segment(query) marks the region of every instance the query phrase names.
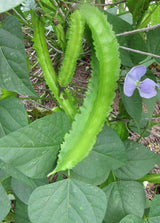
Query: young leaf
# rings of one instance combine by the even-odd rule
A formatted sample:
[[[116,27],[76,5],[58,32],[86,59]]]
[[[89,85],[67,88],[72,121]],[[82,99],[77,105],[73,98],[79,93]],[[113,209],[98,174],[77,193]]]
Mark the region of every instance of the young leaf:
[[[118,222],[127,215],[132,214],[141,217],[143,216],[145,205],[145,193],[143,188],[141,184],[133,181],[118,181],[111,184],[103,189],[107,197],[107,208],[104,220],[104,223],[116,223]]]
[[[128,215],[122,219],[119,223],[145,223],[142,218],[139,217],[134,215]]]
[[[97,185],[101,184],[105,180],[108,175],[109,171],[125,165],[126,163],[126,157],[125,148],[122,142],[115,132],[109,127],[106,124],[103,129],[99,134],[97,138],[97,140],[92,150],[88,156],[72,169],[71,174],[71,176],[77,179],[83,180],[89,183],[91,183]]]
[[[127,165],[116,170],[114,172],[117,177],[124,180],[134,180],[138,179],[142,177],[150,171],[154,166],[155,165],[158,158],[158,156],[154,153],[152,152],[143,145],[135,142],[127,141],[125,144],[126,148],[127,158],[128,160]]]
[[[6,98],[8,99],[1,100],[0,103],[0,138],[14,131],[27,125],[28,125],[27,115],[25,110],[24,106],[20,100],[16,98]]]
[[[24,1],[22,0],[13,0],[15,1],[11,0],[1,0],[0,3],[0,13],[7,11],[17,6]]]
[[[29,217],[32,223],[45,223],[43,222],[52,223],[68,223],[72,222],[85,223],[101,223],[104,217],[105,212],[106,208],[106,199],[105,195],[103,191],[97,187],[74,180],[68,179],[67,180],[63,180],[49,185],[43,186],[38,187],[30,196],[28,209]]]
[[[37,178],[44,178],[54,165],[57,158],[57,154],[59,150],[60,144],[62,143],[64,135],[68,130],[70,126],[70,122],[64,113],[57,113],[52,115],[49,115],[36,121],[31,124],[12,133],[0,139],[0,159],[7,163],[11,164],[27,176]]]
[[[8,197],[4,189],[3,188],[3,187],[0,182],[0,221],[2,221],[9,212],[11,207],[9,198]]]
[[[20,24],[16,18],[12,16],[8,16],[3,22],[1,27],[0,28],[0,74],[1,72],[0,79],[0,87],[10,91],[12,91],[26,95],[33,96],[37,96],[36,92],[33,89],[28,76],[28,73],[26,61],[25,51],[22,32]]]

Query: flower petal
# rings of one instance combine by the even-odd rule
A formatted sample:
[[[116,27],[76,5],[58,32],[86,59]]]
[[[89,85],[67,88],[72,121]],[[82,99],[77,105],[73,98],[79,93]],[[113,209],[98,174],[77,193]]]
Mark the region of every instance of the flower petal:
[[[157,95],[157,91],[155,89],[156,85],[158,87],[160,86],[157,84],[152,80],[148,78],[146,79],[140,83],[139,87],[138,88],[139,92],[141,97],[146,98],[151,98]]]
[[[134,67],[127,73],[126,79],[128,75],[129,76],[131,76],[129,77],[136,81],[140,81],[141,77],[146,73],[146,67],[143,65],[139,65]]]
[[[131,79],[129,75],[125,80],[124,85],[124,94],[129,97],[133,95],[133,93],[136,88],[136,83],[132,78]]]

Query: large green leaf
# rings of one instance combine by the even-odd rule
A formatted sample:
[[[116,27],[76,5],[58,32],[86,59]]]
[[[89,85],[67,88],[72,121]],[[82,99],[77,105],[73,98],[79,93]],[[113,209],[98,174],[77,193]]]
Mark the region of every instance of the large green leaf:
[[[26,61],[25,51],[22,32],[20,24],[16,18],[12,16],[8,16],[3,22],[1,27],[0,30],[0,80],[0,87],[5,89],[11,91],[31,96],[37,96],[37,95],[33,89],[29,79]]]
[[[8,99],[1,100],[0,103],[0,138],[18,129],[27,125],[28,123],[27,117],[24,106],[20,100],[16,98],[6,98]]]
[[[144,190],[141,184],[133,181],[118,181],[111,184],[103,189],[107,197],[107,208],[104,220],[104,223],[117,223],[123,218],[127,215],[132,214],[141,217],[143,216],[145,205],[145,195]]]
[[[3,187],[0,182],[0,221],[2,221],[9,212],[11,207],[9,198],[8,197],[4,189],[3,188]]]
[[[10,9],[15,7],[21,3],[25,1],[23,0],[1,0],[0,3],[0,13],[10,10]]]
[[[57,158],[57,154],[59,150],[60,145],[63,141],[64,134],[67,132],[70,126],[70,121],[64,113],[55,113],[55,114],[47,116],[36,121],[31,124],[12,133],[0,139],[0,159],[7,163],[11,164],[27,176],[37,178],[44,178],[47,174],[54,166]]]
[[[147,47],[145,41],[139,33],[134,33],[136,34],[121,36],[117,37],[119,44],[122,46],[147,52]],[[124,32],[133,30],[133,27],[127,22],[122,19],[116,15],[111,14],[107,12],[105,12],[107,15],[107,21],[111,23],[116,34],[122,33]],[[146,56],[124,50],[125,49],[120,49],[120,51],[121,63],[126,66],[131,67],[138,64],[138,63],[146,58]]]
[[[16,206],[15,213],[16,223],[23,223],[21,222],[26,223],[30,223],[30,221],[28,215],[27,209],[27,205],[26,205],[17,198],[16,199]]]
[[[155,165],[158,158],[158,156],[154,153],[152,152],[143,145],[142,144],[130,141],[127,141],[125,144],[126,148],[127,158],[128,161],[126,166],[120,168],[114,171],[115,175],[119,178],[125,180],[134,180],[138,179],[142,177],[150,171],[154,166]]]
[[[66,179],[68,180],[63,180],[49,185],[43,186],[38,187],[32,194],[29,200],[29,204],[28,209],[29,217],[32,223],[45,223],[43,222],[52,223],[69,223],[73,222],[84,223],[101,223],[104,217],[105,212],[106,208],[106,198],[104,192],[99,188],[76,180]]]
[[[153,30],[150,30],[147,34],[147,42],[149,50],[149,52],[157,55],[160,55],[160,37],[159,39],[160,33],[160,27],[157,28]],[[160,62],[160,58],[155,58],[155,59],[159,64]]]
[[[148,218],[149,223],[159,223],[160,221],[160,195],[158,195],[154,197],[151,203],[151,205]]]
[[[34,186],[35,187],[32,187],[27,184],[26,184],[23,182],[14,178],[12,178],[11,182],[11,186],[14,193],[23,203],[28,204],[28,200],[31,194],[36,187],[37,189],[37,187],[48,183],[48,182],[47,178],[45,178],[41,180],[36,180],[30,179],[28,178]]]
[[[109,171],[125,165],[126,163],[126,155],[125,148],[122,142],[118,136],[114,131],[114,130],[106,125],[105,125],[103,129],[99,135],[98,135],[96,143],[93,148],[89,155],[81,162],[71,171],[71,176],[72,176],[77,179],[82,179],[89,183],[96,184],[96,185],[101,184],[105,180],[108,175]]]
[[[144,223],[143,219],[134,215],[128,215],[122,219],[119,223]]]

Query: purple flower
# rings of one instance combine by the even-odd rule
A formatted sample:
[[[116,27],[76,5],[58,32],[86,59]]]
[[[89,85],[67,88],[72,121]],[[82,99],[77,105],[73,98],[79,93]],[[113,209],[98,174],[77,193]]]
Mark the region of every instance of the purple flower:
[[[152,80],[148,78],[147,77],[144,81],[140,81],[141,77],[146,73],[146,67],[142,65],[141,65],[133,67],[127,74],[124,83],[124,94],[129,97],[133,95],[134,90],[137,88],[141,97],[146,98],[151,98],[155,96],[156,96],[157,92],[155,89],[155,87],[159,87],[159,85],[157,84]]]

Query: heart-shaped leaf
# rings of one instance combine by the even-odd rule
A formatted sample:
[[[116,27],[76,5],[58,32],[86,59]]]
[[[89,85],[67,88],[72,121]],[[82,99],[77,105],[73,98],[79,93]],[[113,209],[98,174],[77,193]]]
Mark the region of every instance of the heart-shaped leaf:
[[[68,180],[63,180],[49,185],[43,186],[38,187],[30,196],[28,209],[29,217],[32,223],[45,223],[43,222],[52,223],[68,223],[72,222],[85,223],[101,223],[104,217],[105,212],[106,208],[106,198],[104,192],[99,188],[76,180],[66,179]]]

